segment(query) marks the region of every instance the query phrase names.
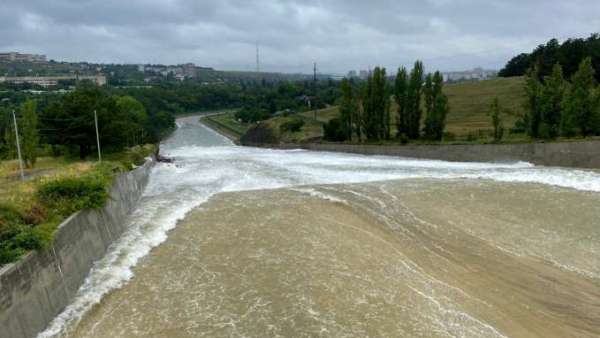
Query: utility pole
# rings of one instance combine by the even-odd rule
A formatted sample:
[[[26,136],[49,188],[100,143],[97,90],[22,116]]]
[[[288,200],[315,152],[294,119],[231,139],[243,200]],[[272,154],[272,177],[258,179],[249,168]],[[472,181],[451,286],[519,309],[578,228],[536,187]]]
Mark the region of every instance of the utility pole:
[[[18,131],[18,127],[16,117],[14,109],[12,112],[14,123],[15,132],[16,142],[20,172],[21,180],[23,181],[25,180],[24,173],[22,158],[21,153],[19,135]]]
[[[101,153],[100,143],[99,136],[98,124],[97,113],[95,109],[94,111],[94,117],[96,133],[97,144],[98,154],[98,160],[100,163],[102,162]]]

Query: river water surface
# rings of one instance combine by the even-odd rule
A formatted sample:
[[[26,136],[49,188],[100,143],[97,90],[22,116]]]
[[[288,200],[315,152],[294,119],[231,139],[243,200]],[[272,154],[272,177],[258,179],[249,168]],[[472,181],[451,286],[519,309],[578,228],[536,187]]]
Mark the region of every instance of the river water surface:
[[[394,337],[600,337],[600,174],[592,171],[537,167],[524,163],[491,164],[450,162],[292,150],[271,150],[240,147],[196,122],[196,117],[178,120],[179,130],[161,146],[164,154],[175,158],[175,164],[158,164],[152,171],[150,181],[124,235],[94,267],[72,303],[39,337],[256,337],[371,336]]]

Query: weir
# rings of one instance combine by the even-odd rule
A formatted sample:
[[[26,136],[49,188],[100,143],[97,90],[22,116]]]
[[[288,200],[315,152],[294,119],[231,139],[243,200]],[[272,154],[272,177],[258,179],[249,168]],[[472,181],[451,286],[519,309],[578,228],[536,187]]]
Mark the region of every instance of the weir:
[[[462,162],[528,162],[536,165],[577,168],[600,169],[600,141],[596,140],[588,141],[553,142],[543,143],[488,144],[450,145],[377,145],[322,143],[288,144],[247,144],[251,146],[264,147],[279,149],[303,149],[315,151],[327,151],[369,155],[396,156],[413,158]]]

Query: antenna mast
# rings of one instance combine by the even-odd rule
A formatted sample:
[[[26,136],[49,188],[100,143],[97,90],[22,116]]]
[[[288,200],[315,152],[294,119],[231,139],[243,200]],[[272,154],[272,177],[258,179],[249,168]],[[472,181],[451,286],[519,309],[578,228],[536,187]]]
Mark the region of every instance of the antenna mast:
[[[256,45],[256,72],[259,73],[260,73],[260,62],[259,49],[259,45],[257,40]]]

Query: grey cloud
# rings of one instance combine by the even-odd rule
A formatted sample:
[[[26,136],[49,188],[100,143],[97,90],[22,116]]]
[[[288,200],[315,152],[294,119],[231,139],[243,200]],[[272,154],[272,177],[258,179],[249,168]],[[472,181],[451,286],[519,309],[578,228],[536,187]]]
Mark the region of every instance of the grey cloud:
[[[529,50],[553,37],[563,38],[589,35],[600,27],[600,3],[594,0],[503,0],[433,0],[411,1],[375,0],[304,0],[283,1],[271,0],[233,0],[211,1],[177,0],[3,0],[0,16],[0,50],[19,50],[44,53],[55,59],[137,63],[168,63],[193,62],[222,69],[252,69],[254,65],[254,43],[260,41],[263,68],[270,71],[309,72],[313,61],[317,61],[322,72],[344,72],[349,69],[364,68],[380,64],[391,68],[412,63],[417,58],[423,59],[428,67],[449,70],[481,66],[499,68],[511,55]]]

